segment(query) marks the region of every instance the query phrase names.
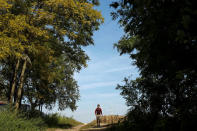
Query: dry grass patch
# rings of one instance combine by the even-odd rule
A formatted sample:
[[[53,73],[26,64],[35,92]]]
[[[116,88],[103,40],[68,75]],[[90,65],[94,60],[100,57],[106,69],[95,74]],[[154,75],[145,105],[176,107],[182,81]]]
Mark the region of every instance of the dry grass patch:
[[[101,118],[101,122],[102,124],[100,125],[110,126],[114,124],[115,124],[119,123],[123,121],[125,117],[124,116],[114,115],[110,115],[106,116],[102,116]],[[96,120],[93,120],[93,121],[87,124],[81,128],[81,130],[85,129],[94,128],[96,127]]]

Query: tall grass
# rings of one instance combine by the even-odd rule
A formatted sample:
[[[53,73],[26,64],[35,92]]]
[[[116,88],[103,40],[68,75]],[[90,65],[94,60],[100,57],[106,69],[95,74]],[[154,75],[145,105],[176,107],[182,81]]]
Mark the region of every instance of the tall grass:
[[[74,126],[76,126],[82,124],[82,123],[77,121],[72,118],[63,116],[58,115],[60,114],[54,113],[56,114],[52,114],[46,115],[44,116],[43,119],[49,128],[61,128],[65,129],[70,128]]]
[[[0,131],[41,131],[45,130],[44,125],[43,127],[44,123],[42,120],[42,119],[37,118],[35,119],[28,119],[23,116],[19,114],[17,114],[9,110],[0,110]]]
[[[55,128],[60,128],[65,129],[82,124],[82,123],[77,121],[70,117],[61,116],[58,114],[45,114],[36,110],[33,111],[16,113],[9,108],[10,107],[2,107],[4,108],[0,107],[0,131],[43,131],[47,129],[48,128],[52,129]]]

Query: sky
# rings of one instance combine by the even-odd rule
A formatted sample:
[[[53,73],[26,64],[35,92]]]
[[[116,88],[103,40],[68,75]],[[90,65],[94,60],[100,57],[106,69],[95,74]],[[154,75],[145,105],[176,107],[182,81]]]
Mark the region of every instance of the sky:
[[[100,104],[103,111],[103,115],[125,115],[128,109],[125,99],[124,100],[120,94],[120,91],[115,89],[117,84],[121,84],[124,78],[129,76],[134,80],[138,75],[138,69],[132,65],[132,61],[128,55],[124,55],[120,56],[116,49],[112,46],[118,42],[124,34],[123,30],[120,26],[117,21],[113,21],[111,15],[110,17],[110,13],[114,9],[109,7],[112,0],[100,0],[100,6],[94,8],[101,12],[105,20],[104,24],[101,25],[99,30],[95,32],[93,37],[95,45],[86,47],[84,49],[90,58],[88,62],[88,67],[81,70],[80,73],[75,73],[75,78],[78,82],[80,93],[80,99],[77,104],[78,107],[76,111],[73,112],[68,109],[64,111],[57,111],[57,108],[51,112],[57,112],[62,115],[72,117],[77,120],[84,123],[88,123],[95,119],[94,113],[95,107],[96,109],[97,104]]]

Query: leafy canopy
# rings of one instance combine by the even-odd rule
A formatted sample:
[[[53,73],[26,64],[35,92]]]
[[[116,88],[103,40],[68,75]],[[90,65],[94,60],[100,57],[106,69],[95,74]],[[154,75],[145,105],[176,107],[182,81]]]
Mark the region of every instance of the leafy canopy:
[[[160,117],[174,119],[172,129],[181,130],[185,130],[189,127],[195,126],[192,123],[196,118],[196,97],[197,89],[196,91],[197,83],[197,63],[196,59],[197,55],[197,24],[196,26],[197,16],[196,2],[193,0],[147,0],[121,0],[110,4],[116,9],[112,14],[113,18],[119,20],[120,25],[124,28],[125,34],[119,42],[115,45],[121,54],[129,54],[134,61],[134,65],[138,66],[140,73],[140,77],[135,80],[125,79],[125,85],[118,85],[117,88],[122,90],[123,97],[126,98],[128,106],[135,112],[137,108],[140,113],[150,114],[150,118],[146,119],[144,115],[138,115],[139,119],[147,123],[146,120],[151,120],[150,130],[153,130],[156,122],[160,123]],[[186,118],[191,120],[191,125],[184,121]],[[164,121],[164,125],[168,123]]]
[[[93,44],[93,32],[99,29],[99,25],[105,20],[101,17],[101,13],[94,9],[94,5],[98,5],[98,1],[93,0],[0,0],[0,69],[3,80],[1,84],[3,85],[1,90],[5,90],[5,93],[1,95],[5,95],[9,98],[11,84],[13,85],[14,68],[17,60],[24,61],[24,57],[28,56],[31,66],[29,63],[25,72],[25,79],[23,88],[22,99],[29,103],[34,107],[45,104],[46,106],[50,108],[57,102],[59,103],[59,109],[63,110],[69,106],[72,110],[76,109],[76,102],[79,98],[79,92],[77,82],[74,80],[73,75],[75,71],[80,71],[82,67],[86,67],[86,61],[89,59],[81,47]],[[17,83],[19,83],[20,72],[22,68],[21,64],[17,73]],[[18,84],[16,84],[17,88],[18,88]]]

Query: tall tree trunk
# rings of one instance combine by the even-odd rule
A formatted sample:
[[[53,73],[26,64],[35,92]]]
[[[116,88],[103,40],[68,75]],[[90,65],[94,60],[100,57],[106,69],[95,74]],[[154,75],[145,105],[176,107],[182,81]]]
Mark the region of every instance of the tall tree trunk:
[[[14,104],[13,103],[13,98],[15,90],[16,84],[17,75],[19,66],[20,64],[20,60],[18,59],[16,64],[14,73],[13,80],[11,88],[10,99],[10,105]]]
[[[25,59],[23,65],[22,71],[20,77],[20,82],[17,95],[16,103],[15,106],[17,111],[19,108],[20,102],[22,101],[20,101],[22,96],[22,92],[24,80],[24,74],[26,69],[27,59]]]
[[[22,98],[24,94],[24,91],[22,87],[22,91],[20,100],[19,105],[19,109],[21,106]]]
[[[40,110],[42,113],[42,103],[41,106],[41,110]]]

